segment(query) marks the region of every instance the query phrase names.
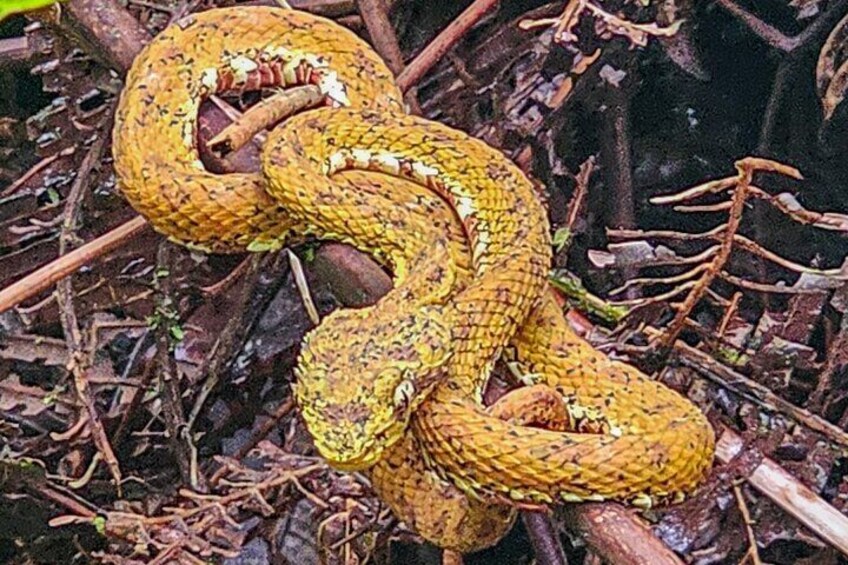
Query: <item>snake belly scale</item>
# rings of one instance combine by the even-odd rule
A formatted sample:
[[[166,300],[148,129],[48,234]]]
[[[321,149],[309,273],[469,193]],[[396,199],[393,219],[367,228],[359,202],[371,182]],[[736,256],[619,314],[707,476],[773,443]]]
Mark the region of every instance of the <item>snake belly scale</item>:
[[[297,11],[258,7],[236,7],[191,15],[165,30],[142,51],[129,73],[116,116],[113,148],[120,187],[133,206],[160,232],[181,243],[217,252],[275,249],[294,238],[308,235],[350,242],[385,262],[395,272],[396,287],[371,309],[333,312],[307,337],[298,364],[295,395],[319,452],[340,468],[369,468],[377,490],[399,516],[434,543],[466,552],[492,544],[506,531],[515,515],[509,504],[611,499],[646,502],[680,495],[694,488],[708,470],[714,449],[713,429],[690,402],[629,366],[609,360],[569,330],[545,278],[550,258],[548,224],[529,181],[501,153],[447,126],[403,114],[400,95],[384,62],[359,38],[328,20]],[[196,144],[196,118],[201,101],[213,93],[305,84],[319,84],[328,106],[293,117],[272,132],[263,151],[263,174],[210,174],[200,162]],[[553,404],[572,417],[562,425],[541,429],[529,414],[539,397],[511,395],[487,410],[480,399],[491,366],[502,353],[513,359],[533,389],[554,391]],[[598,425],[584,426],[587,413],[595,414]]]

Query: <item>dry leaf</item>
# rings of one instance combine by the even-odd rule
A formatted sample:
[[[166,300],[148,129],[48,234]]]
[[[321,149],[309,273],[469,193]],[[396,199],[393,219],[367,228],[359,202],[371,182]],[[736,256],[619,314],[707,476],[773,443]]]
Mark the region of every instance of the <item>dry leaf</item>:
[[[0,390],[0,412],[9,413],[16,412],[22,416],[35,416],[45,410],[49,406],[42,400],[45,392],[36,387],[32,387],[21,384],[17,375],[11,374],[2,381],[7,386]]]
[[[823,107],[825,122],[831,118],[837,106],[844,100],[848,86],[848,14],[833,29],[819,55],[816,70],[816,88]]]
[[[793,0],[788,4],[797,10],[796,19],[801,20],[810,18],[816,16],[820,11],[821,0]]]

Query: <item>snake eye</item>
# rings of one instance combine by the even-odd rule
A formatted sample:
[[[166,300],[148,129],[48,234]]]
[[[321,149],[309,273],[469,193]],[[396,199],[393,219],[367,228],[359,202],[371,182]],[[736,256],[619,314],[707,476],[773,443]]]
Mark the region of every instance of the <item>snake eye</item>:
[[[409,379],[405,379],[396,387],[393,396],[394,407],[398,410],[403,410],[407,408],[411,402],[415,393],[415,387],[413,381]]]

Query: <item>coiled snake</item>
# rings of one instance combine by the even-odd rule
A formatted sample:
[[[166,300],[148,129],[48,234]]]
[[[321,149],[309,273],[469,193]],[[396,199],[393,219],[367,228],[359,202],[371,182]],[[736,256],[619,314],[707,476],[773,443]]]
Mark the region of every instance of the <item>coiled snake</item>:
[[[528,179],[498,151],[449,127],[403,113],[401,97],[386,66],[361,39],[330,21],[297,11],[260,7],[237,7],[187,16],[160,34],[138,56],[129,72],[116,115],[113,149],[120,187],[132,205],[159,231],[178,242],[214,252],[273,249],[304,235],[350,242],[384,261],[395,272],[396,287],[372,308],[334,312],[306,337],[298,362],[295,395],[318,451],[339,469],[370,469],[376,489],[402,520],[435,543],[462,551],[477,549],[497,541],[512,523],[513,505],[612,499],[646,503],[690,491],[703,477],[712,460],[714,437],[706,418],[685,399],[630,367],[610,360],[572,333],[545,281],[550,259],[549,225]],[[286,120],[271,133],[263,149],[262,174],[211,174],[201,164],[196,145],[199,103],[213,93],[301,84],[319,84],[327,104]],[[494,362],[505,352],[520,368],[529,387],[515,391],[489,410],[481,407],[482,390]]]

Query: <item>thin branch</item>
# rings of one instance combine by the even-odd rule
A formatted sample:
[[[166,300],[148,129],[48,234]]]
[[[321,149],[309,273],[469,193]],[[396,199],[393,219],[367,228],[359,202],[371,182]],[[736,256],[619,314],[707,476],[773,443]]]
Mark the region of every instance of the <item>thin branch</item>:
[[[708,354],[679,340],[674,343],[674,352],[681,365],[691,368],[701,375],[724,389],[732,392],[760,407],[771,412],[779,413],[822,435],[832,442],[844,448],[848,448],[848,433],[835,425],[803,408],[797,406],[777,395],[768,388],[718,362]],[[660,334],[658,330],[649,330],[649,333]]]
[[[249,110],[235,117],[232,123],[207,142],[207,146],[220,157],[224,157],[228,154],[240,148],[267,127],[276,123],[300,110],[316,106],[321,103],[323,96],[319,88],[313,84],[284,90],[251,106]]]
[[[57,287],[56,296],[60,312],[60,320],[70,354],[71,361],[69,367],[77,396],[85,409],[87,425],[90,430],[99,454],[106,463],[120,497],[122,476],[119,463],[110,444],[95,404],[95,400],[88,381],[87,376],[92,360],[86,352],[74,305],[73,280],[69,277],[61,280]],[[99,165],[105,144],[105,138],[101,135],[95,141],[84,158],[67,198],[63,223],[59,240],[59,251],[60,255],[65,253],[75,238],[75,230],[78,223],[83,201],[92,171]]]
[[[645,286],[664,285],[668,285],[675,284],[686,281],[700,274],[708,268],[708,264],[700,263],[691,269],[669,277],[645,277],[630,279],[623,285],[608,292],[609,296],[614,296],[623,292],[629,287],[637,285]]]
[[[379,55],[383,58],[391,71],[396,74],[401,72],[404,66],[403,56],[394,30],[389,19],[386,6],[384,0],[356,0],[356,5],[370,36],[371,41]]]
[[[154,277],[154,287],[156,291],[156,310],[154,328],[157,350],[156,354],[157,366],[156,370],[162,402],[162,407],[172,453],[176,461],[183,482],[198,490],[206,490],[205,482],[196,465],[196,449],[192,442],[183,407],[180,386],[179,370],[170,353],[176,338],[173,332],[177,315],[173,308],[174,301],[170,274]],[[171,266],[171,244],[163,240],[160,245],[157,255],[157,272],[174,272]]]
[[[717,0],[717,3],[739,19],[757,36],[770,46],[781,51],[790,52],[794,50],[799,43],[799,37],[795,37],[787,36],[774,27],[758,18],[741,7],[731,0]]]
[[[737,502],[737,506],[742,514],[744,526],[745,526],[749,547],[742,561],[750,559],[753,565],[762,565],[759,555],[756,538],[752,526],[754,522],[751,517],[749,510],[744,498],[741,488],[738,484],[733,484],[733,491]]]
[[[317,326],[320,322],[320,316],[314,303],[302,265],[298,257],[288,249],[286,251],[291,270],[292,271],[297,289],[304,307],[312,323]]]
[[[136,217],[90,242],[60,257],[14,283],[0,290],[0,314],[5,311],[38,294],[68,276],[107,253],[123,245],[130,239],[136,236],[149,226],[142,217]]]
[[[140,48],[150,40],[150,34],[120,3],[106,2],[99,0],[71,0],[62,4],[58,29],[59,33],[70,34],[76,40],[92,46],[86,51],[103,59],[106,64],[112,68],[123,71],[129,68]],[[45,20],[47,24],[55,27],[55,21]]]
[[[747,479],[752,486],[794,517],[819,537],[848,556],[848,518],[792,476],[771,459],[765,457]],[[725,464],[738,455],[745,447],[744,441],[732,431],[725,429],[716,446],[716,457]]]
[[[272,431],[279,426],[282,419],[295,409],[295,403],[293,397],[290,397],[280,404],[271,416],[262,424],[257,429],[253,430],[249,438],[240,446],[238,450],[233,456],[236,459],[240,460],[246,456],[250,451]]]
[[[0,197],[4,197],[13,194],[26,185],[26,183],[36,175],[61,158],[73,155],[78,147],[74,145],[42,159],[1,192]]]
[[[736,167],[739,172],[736,185],[732,198],[732,203],[727,224],[722,233],[722,238],[718,251],[711,261],[707,270],[698,282],[696,287],[689,293],[679,308],[677,314],[660,341],[661,347],[667,348],[673,344],[679,334],[684,329],[686,319],[703,297],[708,288],[719,274],[729,258],[734,241],[734,237],[740,225],[744,208],[747,198],[747,191],[752,179],[754,170],[759,161],[747,158],[736,162]]]
[[[833,24],[848,8],[848,0],[837,0],[828,4],[826,11],[816,19],[817,20],[796,36],[788,36],[769,24],[761,20],[738,5],[732,0],[718,0],[717,3],[742,21],[756,35],[773,48],[796,55],[798,51],[802,51],[810,47],[817,37],[826,34]]]
[[[497,4],[499,0],[475,0],[469,7],[458,16],[432,41],[422,51],[397,77],[397,83],[400,88],[405,91],[415,85],[431,67],[441,60],[444,56],[462,37],[466,32]]]

